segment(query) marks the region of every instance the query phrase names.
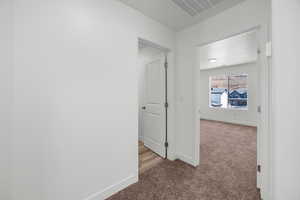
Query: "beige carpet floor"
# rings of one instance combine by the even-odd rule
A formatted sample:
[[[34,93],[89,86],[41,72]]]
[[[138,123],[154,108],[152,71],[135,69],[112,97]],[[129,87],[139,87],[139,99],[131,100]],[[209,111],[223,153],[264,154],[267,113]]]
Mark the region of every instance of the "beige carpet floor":
[[[169,161],[165,160],[158,165],[140,175],[139,182],[131,186],[109,198],[109,200],[257,200],[259,199],[256,187],[256,128],[211,121],[201,120],[201,156],[201,164],[195,168],[180,161]]]

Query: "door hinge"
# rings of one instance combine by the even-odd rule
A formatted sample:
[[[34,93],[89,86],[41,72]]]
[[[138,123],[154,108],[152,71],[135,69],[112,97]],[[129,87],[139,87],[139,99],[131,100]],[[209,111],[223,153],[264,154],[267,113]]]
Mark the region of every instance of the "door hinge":
[[[169,145],[168,142],[165,142],[164,144],[166,149],[167,148],[168,148]]]
[[[164,108],[168,108],[169,106],[168,102],[166,102],[164,106],[166,107]]]
[[[262,106],[258,106],[257,108],[257,112],[260,113],[262,112],[261,107]]]
[[[165,69],[169,68],[168,67],[168,63],[166,61],[164,64]]]
[[[260,172],[261,172],[261,165],[258,165],[257,167],[257,171]]]
[[[259,199],[259,200],[263,200],[261,196],[261,189],[259,188],[257,188]]]
[[[261,50],[259,48],[257,51],[257,54],[261,54]]]

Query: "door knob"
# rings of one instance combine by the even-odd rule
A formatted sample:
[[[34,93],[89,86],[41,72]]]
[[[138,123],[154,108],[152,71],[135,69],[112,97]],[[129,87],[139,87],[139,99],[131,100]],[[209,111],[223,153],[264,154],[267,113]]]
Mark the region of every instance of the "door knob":
[[[146,110],[146,107],[144,106],[141,108],[144,110]]]

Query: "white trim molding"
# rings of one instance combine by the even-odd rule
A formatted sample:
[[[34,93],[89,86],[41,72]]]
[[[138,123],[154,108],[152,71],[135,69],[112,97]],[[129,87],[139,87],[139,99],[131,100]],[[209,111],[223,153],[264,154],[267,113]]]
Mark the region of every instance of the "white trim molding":
[[[258,126],[257,122],[250,121],[240,120],[234,120],[228,119],[224,120],[211,118],[209,117],[201,117],[200,120],[207,120],[220,122],[234,124],[238,125],[242,125],[256,127]]]
[[[177,156],[178,159],[182,160],[182,161],[187,163],[195,167],[196,167],[200,164],[196,161],[197,160],[189,156],[187,156],[183,154],[178,153]]]
[[[136,174],[134,174],[122,180],[117,183],[107,187],[104,189],[91,195],[84,199],[85,200],[104,200],[109,197],[113,195],[131,185],[137,182],[138,182],[138,175]]]

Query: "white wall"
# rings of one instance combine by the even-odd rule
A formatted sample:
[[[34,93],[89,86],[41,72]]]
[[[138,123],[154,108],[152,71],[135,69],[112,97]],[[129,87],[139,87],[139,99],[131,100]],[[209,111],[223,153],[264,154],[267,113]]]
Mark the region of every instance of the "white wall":
[[[273,195],[272,200],[300,200],[300,187],[299,183],[300,177],[300,148],[299,143],[300,139],[299,128],[300,96],[298,92],[299,88],[299,71],[300,62],[299,58],[300,46],[300,37],[299,39],[300,26],[299,22],[300,16],[300,0],[294,0],[284,1],[280,0],[272,0],[272,38],[273,42],[272,73],[272,106],[273,110],[272,117],[272,134],[273,138],[272,145],[272,178],[273,188],[272,186]]]
[[[137,180],[138,161],[137,157],[138,153],[137,143],[138,135],[138,107],[137,38],[142,37],[172,49],[174,44],[174,32],[116,1],[108,0],[97,1],[93,0],[14,0],[14,7],[14,120],[13,153],[13,200],[85,200],[100,199],[125,186]]]
[[[203,119],[215,120],[246,125],[255,126],[257,125],[258,114],[257,113],[258,88],[258,80],[257,63],[251,63],[249,64],[244,64],[230,67],[218,68],[207,70],[201,70],[200,75],[199,85],[200,93],[200,103],[199,101],[200,109],[200,117]],[[209,105],[210,97],[209,99],[210,88],[209,81],[209,77],[212,76],[228,74],[238,74],[240,73],[244,73],[248,74],[248,81],[247,79],[248,87],[248,110],[225,109],[221,108],[211,108]]]
[[[0,3],[0,45],[0,95],[1,93],[0,102],[0,199],[6,200],[10,200],[9,194],[10,172],[10,139],[11,135],[10,130],[11,104],[12,98],[11,92],[12,82],[12,65],[11,61],[12,55],[12,31],[11,27],[12,21],[12,6],[10,0],[2,0]]]
[[[269,12],[268,13],[269,4],[269,0],[246,0],[240,4],[198,24],[176,34],[176,124],[176,154],[182,159],[197,166],[199,158],[197,154],[199,146],[195,145],[196,141],[200,139],[195,132],[199,132],[199,114],[197,111],[199,108],[199,102],[194,99],[200,98],[198,95],[198,88],[199,82],[196,80],[199,75],[199,69],[197,65],[197,61],[196,46],[205,44],[231,36],[245,31],[260,25],[259,37],[258,37],[261,50],[262,51],[260,63],[262,67],[260,73],[263,78],[268,72],[267,60],[265,56],[265,44],[268,39],[267,25]],[[264,118],[268,111],[268,99],[261,103],[263,111],[260,117]],[[267,83],[262,83],[260,93],[266,94]],[[262,169],[264,174],[267,173],[268,166]],[[264,132],[265,127],[261,127],[261,131]]]

